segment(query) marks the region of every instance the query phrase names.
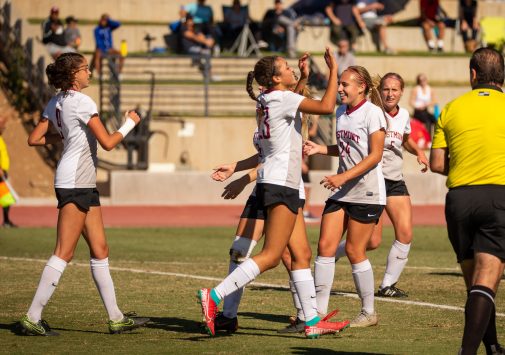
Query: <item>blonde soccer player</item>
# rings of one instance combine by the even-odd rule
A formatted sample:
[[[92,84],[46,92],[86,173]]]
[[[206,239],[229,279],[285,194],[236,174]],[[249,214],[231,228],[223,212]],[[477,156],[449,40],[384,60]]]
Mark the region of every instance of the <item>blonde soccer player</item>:
[[[362,304],[360,312],[351,322],[350,327],[363,327],[377,324],[377,316],[374,306],[374,280],[372,266],[366,255],[366,248],[386,203],[384,179],[380,164],[384,147],[386,124],[383,110],[375,104],[381,105],[380,95],[374,86],[367,70],[360,66],[350,66],[341,74],[338,90],[343,104],[336,110],[336,145],[324,146],[308,141],[303,149],[307,155],[322,154],[339,157],[339,166],[337,174],[325,177],[320,183],[335,193],[326,201],[321,224],[318,253],[315,263],[314,273],[318,310],[322,314],[326,313],[335,270],[335,253],[343,233],[347,229],[346,253],[351,264],[354,283]],[[366,100],[370,96],[371,101]]]
[[[20,325],[26,334],[43,336],[56,334],[42,318],[42,311],[50,299],[68,263],[73,257],[76,246],[81,234],[87,243],[90,251],[90,266],[92,275],[108,315],[108,326],[110,333],[120,333],[144,325],[148,318],[131,318],[124,315],[117,305],[113,282],[109,270],[109,251],[104,230],[98,192],[96,188],[97,140],[104,149],[109,151],[119,144],[141,119],[133,110],[127,114],[126,121],[116,132],[109,134],[99,118],[97,107],[91,98],[81,92],[84,88],[88,87],[91,73],[86,59],[78,53],[67,53],[60,56],[55,62],[47,66],[46,71],[49,83],[59,90],[46,106],[41,119],[28,138],[28,145],[35,146],[50,144],[63,143],[63,152],[57,167],[54,185],[59,208],[57,227],[56,247],[43,270],[39,284],[27,314],[21,318]],[[58,134],[51,134],[49,129],[52,124]]]

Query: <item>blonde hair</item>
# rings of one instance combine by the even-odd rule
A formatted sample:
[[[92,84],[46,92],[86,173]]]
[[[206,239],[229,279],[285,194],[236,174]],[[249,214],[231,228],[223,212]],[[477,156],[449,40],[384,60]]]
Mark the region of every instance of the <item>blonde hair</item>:
[[[309,128],[312,121],[312,115],[307,113],[302,113],[302,122],[301,131],[302,139],[303,141],[307,141],[309,137]],[[306,86],[305,86],[301,94],[307,98],[308,98],[312,99],[313,97],[310,89]]]

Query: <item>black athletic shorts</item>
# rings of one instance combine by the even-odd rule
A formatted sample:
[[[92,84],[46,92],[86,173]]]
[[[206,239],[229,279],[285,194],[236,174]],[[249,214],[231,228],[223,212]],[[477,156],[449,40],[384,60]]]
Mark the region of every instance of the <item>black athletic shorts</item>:
[[[60,188],[55,188],[56,195],[58,202],[57,208],[59,209],[69,203],[73,203],[80,209],[87,212],[91,206],[100,206],[99,193],[96,188],[76,188],[72,189]]]
[[[266,211],[268,207],[277,204],[284,204],[289,210],[295,214],[298,214],[298,210],[300,206],[299,190],[279,185],[264,183],[258,183],[256,186],[256,194],[257,202],[259,206],[258,208],[262,208]]]
[[[505,186],[499,185],[477,185],[459,187],[450,189],[446,196],[445,212],[449,238],[457,257],[458,262],[468,259],[473,259],[474,253],[479,252],[489,253],[505,261]]]
[[[375,222],[377,224],[383,211],[385,206],[376,204],[364,204],[344,202],[328,199],[325,204],[323,215],[329,213],[335,212],[341,209],[350,217],[361,222],[367,223],[371,222]]]
[[[258,205],[256,196],[251,195],[248,199],[245,206],[243,211],[240,217],[242,218],[253,219],[257,219],[264,220],[265,218],[265,211],[262,206]]]
[[[310,183],[310,177],[308,172],[302,172],[302,181],[305,183]]]
[[[409,193],[405,183],[404,180],[397,181],[385,179],[386,195],[387,197],[392,196],[409,196]]]

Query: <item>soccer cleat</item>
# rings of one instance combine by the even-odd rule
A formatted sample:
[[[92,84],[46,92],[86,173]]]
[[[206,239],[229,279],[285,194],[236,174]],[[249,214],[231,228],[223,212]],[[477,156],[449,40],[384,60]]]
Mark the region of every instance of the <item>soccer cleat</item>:
[[[494,345],[490,345],[489,348],[486,346],[486,351],[489,355],[489,353],[492,355],[504,355],[505,353],[505,349],[502,348],[500,344],[496,344]]]
[[[57,336],[60,334],[51,330],[48,324],[45,320],[39,320],[38,322],[34,322],[29,319],[27,315],[24,315],[18,324],[20,324],[22,333],[26,335],[45,336]]]
[[[215,332],[221,331],[225,331],[230,334],[235,333],[238,329],[238,321],[237,317],[231,318],[226,317],[222,312],[218,312],[214,323]]]
[[[349,321],[347,320],[340,322],[330,322],[322,320],[312,326],[305,326],[305,336],[310,339],[315,339],[322,335],[329,334],[334,334],[344,330],[349,326]]]
[[[363,310],[351,321],[350,326],[351,328],[355,328],[364,327],[374,326],[378,324],[378,318],[376,313],[375,312],[371,314],[367,313],[367,312]]]
[[[205,329],[210,336],[215,336],[215,321],[218,309],[217,305],[212,298],[210,294],[211,289],[207,288],[203,288],[198,291],[197,296],[198,300],[201,305],[202,311],[202,320],[204,324]]]
[[[122,320],[116,321],[109,320],[108,324],[109,332],[112,334],[118,334],[138,328],[145,325],[150,319],[148,318],[142,318],[138,317],[132,318],[125,316]]]
[[[376,295],[380,297],[384,297],[401,298],[408,297],[408,293],[407,292],[396,287],[396,282],[395,284],[379,289]]]
[[[305,321],[301,320],[297,317],[294,320],[290,319],[290,324],[284,328],[278,330],[277,333],[283,334],[292,333],[300,333],[304,332],[305,328]]]

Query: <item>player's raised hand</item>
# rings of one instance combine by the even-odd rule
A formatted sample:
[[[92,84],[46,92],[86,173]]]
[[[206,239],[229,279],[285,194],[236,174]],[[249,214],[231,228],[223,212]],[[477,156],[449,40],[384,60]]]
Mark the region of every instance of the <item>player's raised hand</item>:
[[[338,65],[334,54],[332,50],[328,47],[326,47],[326,50],[324,56],[325,61],[330,71],[339,69],[338,68]]]
[[[298,67],[300,71],[301,75],[301,79],[306,78],[308,78],[310,72],[309,63],[308,59],[309,59],[310,54],[307,52],[305,52],[299,59],[298,63]]]
[[[125,120],[126,118],[130,118],[135,122],[136,126],[140,121],[141,119],[140,117],[137,113],[136,111],[132,110],[125,112]]]

